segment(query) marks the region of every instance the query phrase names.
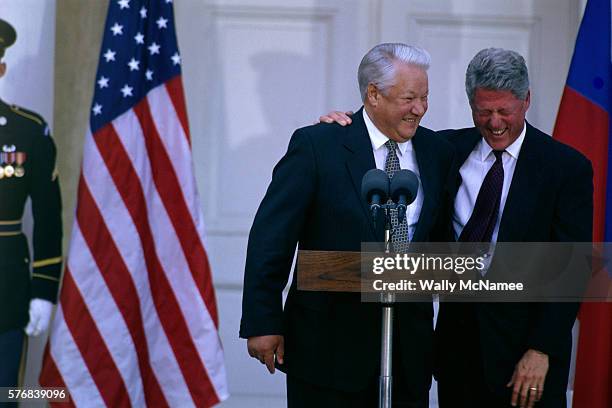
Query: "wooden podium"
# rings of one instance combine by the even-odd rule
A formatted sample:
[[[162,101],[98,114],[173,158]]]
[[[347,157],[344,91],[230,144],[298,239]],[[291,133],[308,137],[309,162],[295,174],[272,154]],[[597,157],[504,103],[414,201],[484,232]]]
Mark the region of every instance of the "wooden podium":
[[[299,250],[297,261],[297,290],[312,291],[349,292],[362,292],[362,287],[366,282],[362,280],[361,266],[362,252],[328,251]],[[395,298],[393,293],[382,293],[379,301],[383,304],[382,311],[381,348],[381,370],[379,386],[379,408],[391,408],[392,396],[392,354],[393,322],[393,306]]]
[[[301,250],[298,252],[297,265],[297,284],[298,290],[311,291],[354,292],[361,292],[361,252],[327,251]]]

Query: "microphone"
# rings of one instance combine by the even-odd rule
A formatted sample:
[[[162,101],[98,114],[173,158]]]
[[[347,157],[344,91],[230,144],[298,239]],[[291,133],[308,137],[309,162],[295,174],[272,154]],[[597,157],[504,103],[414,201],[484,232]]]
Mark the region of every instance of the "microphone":
[[[383,170],[377,169],[371,169],[362,177],[362,197],[370,206],[371,214],[373,222],[375,223],[380,206],[388,201],[389,193],[389,179],[387,175]]]
[[[390,183],[390,193],[392,201],[397,204],[398,216],[398,225],[401,223],[405,216],[407,207],[409,205],[414,201],[418,193],[418,188],[419,184],[418,179],[414,172],[407,170],[398,170],[393,176]]]

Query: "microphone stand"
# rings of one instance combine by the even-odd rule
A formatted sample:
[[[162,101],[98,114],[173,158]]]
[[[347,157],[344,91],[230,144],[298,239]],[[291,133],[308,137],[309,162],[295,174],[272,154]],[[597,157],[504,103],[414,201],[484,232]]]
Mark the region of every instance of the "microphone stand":
[[[371,169],[362,177],[362,191],[363,199],[370,204],[372,221],[376,226],[376,215],[380,209],[384,209],[385,223],[385,234],[384,239],[385,253],[390,253],[392,224],[391,219],[391,209],[401,209],[402,216],[405,216],[406,205],[413,201],[418,191],[418,177],[412,172],[408,170],[399,170],[390,181],[387,173],[379,169]],[[380,296],[380,301],[382,305],[381,350],[381,366],[379,384],[379,408],[391,408],[392,400],[392,382],[393,320],[393,308],[395,301],[395,292],[383,292]],[[385,202],[390,194],[392,198],[387,203],[380,205],[381,201]],[[403,221],[398,218],[398,225]],[[398,205],[392,204],[397,201]]]
[[[393,307],[395,300],[395,294],[390,292],[381,293],[382,313],[381,361],[379,385],[379,408],[391,408],[392,404],[392,362],[393,340]],[[390,205],[384,205],[385,211],[385,233],[384,237],[385,253],[391,253],[390,248],[391,242],[390,238],[391,234],[391,213],[390,209],[396,206],[392,204]]]

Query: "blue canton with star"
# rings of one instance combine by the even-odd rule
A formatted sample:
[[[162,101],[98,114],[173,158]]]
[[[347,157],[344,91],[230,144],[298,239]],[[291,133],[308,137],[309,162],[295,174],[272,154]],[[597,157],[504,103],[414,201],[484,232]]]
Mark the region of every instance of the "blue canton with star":
[[[153,88],[180,74],[181,60],[176,39],[172,0],[111,0],[103,38],[90,117],[90,124],[92,133],[130,109],[141,100]]]

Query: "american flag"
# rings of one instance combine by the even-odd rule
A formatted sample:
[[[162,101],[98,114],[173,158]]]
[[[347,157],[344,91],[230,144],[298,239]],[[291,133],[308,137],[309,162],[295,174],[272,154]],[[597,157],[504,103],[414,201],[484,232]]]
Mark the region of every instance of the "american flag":
[[[203,245],[204,227],[193,171],[188,123],[181,78],[181,59],[176,40],[172,0],[111,0],[106,21],[78,190],[77,208],[58,306],[44,358],[40,381],[43,386],[67,387],[75,406],[212,406],[228,397],[222,347],[218,333],[218,314],[207,255]]]

